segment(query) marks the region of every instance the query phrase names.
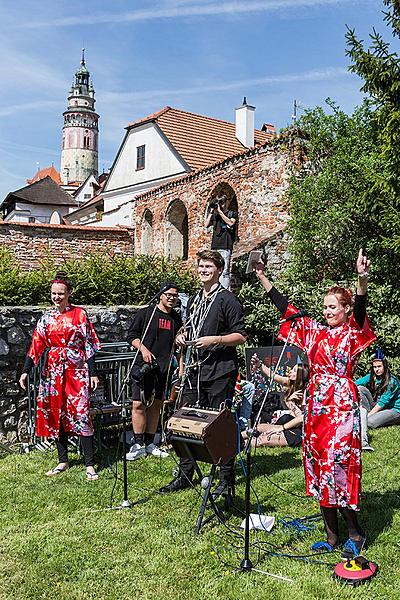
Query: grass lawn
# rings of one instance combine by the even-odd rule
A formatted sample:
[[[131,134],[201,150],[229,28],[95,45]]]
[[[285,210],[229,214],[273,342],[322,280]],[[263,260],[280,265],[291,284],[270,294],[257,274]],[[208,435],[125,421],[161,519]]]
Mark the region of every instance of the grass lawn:
[[[323,555],[317,558],[321,564],[268,555],[267,551],[278,546],[280,552],[307,555],[312,542],[324,538],[322,522],[316,522],[316,530],[299,535],[276,526],[271,534],[251,535],[254,545],[252,558],[257,568],[294,579],[292,584],[255,573],[234,572],[242,557],[243,540],[236,528],[241,523],[244,503],[244,480],[240,465],[237,466],[238,480],[235,503],[239,510],[229,518],[229,528],[214,521],[204,527],[200,535],[195,536],[193,531],[200,503],[199,495],[192,489],[166,496],[157,495],[158,487],[170,480],[175,463],[172,458],[164,459],[147,458],[129,464],[129,497],[135,504],[131,510],[108,511],[114,478],[110,470],[103,468],[97,482],[86,482],[82,461],[71,454],[71,469],[64,474],[48,479],[43,473],[56,463],[55,452],[6,455],[0,457],[1,532],[0,537],[0,600],[38,599],[187,600],[257,598],[280,600],[317,599],[330,600],[346,598],[369,600],[400,600],[400,521],[399,462],[400,428],[393,427],[370,434],[375,453],[364,454],[364,496],[361,519],[368,536],[369,545],[364,555],[380,565],[380,573],[371,583],[355,588],[335,583],[331,577],[332,565],[339,561],[339,555]],[[256,454],[252,486],[259,498],[263,513],[280,517],[303,517],[319,512],[315,500],[304,498],[304,482],[299,449],[264,449]],[[115,505],[122,500],[122,484],[119,480],[115,492]],[[290,495],[274,486],[271,480],[299,496]],[[252,495],[252,511],[257,512],[256,496]]]

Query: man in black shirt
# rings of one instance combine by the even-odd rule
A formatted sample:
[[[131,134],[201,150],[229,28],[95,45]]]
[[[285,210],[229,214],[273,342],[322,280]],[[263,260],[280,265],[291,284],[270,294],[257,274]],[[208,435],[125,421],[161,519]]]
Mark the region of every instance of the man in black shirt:
[[[232,401],[238,370],[236,346],[245,342],[246,336],[242,305],[236,297],[218,282],[224,266],[223,258],[218,252],[212,250],[198,252],[198,275],[204,287],[190,299],[188,306],[188,316],[184,332],[177,337],[177,344],[183,346],[191,341],[192,355],[191,360],[185,367],[188,371],[182,394],[183,405],[195,405],[205,408],[220,410],[221,406]],[[172,492],[188,487],[193,477],[194,467],[191,459],[180,459],[180,475],[159,491],[163,493]],[[234,459],[220,467],[220,481],[214,493],[216,495],[224,493],[233,482],[234,474]]]
[[[127,460],[135,460],[147,455],[167,457],[168,453],[158,447],[153,443],[159,419],[163,399],[165,394],[170,366],[173,355],[175,338],[182,325],[181,317],[174,311],[178,298],[178,291],[175,284],[166,284],[160,291],[158,295],[159,300],[156,307],[151,306],[138,311],[128,333],[127,340],[133,348],[137,348],[139,353],[132,372],[133,401],[132,406],[132,421],[134,437],[134,442],[126,456]],[[143,365],[149,365],[148,372],[142,377]]]
[[[220,278],[221,284],[228,290],[230,286],[230,264],[237,225],[237,213],[231,210],[226,210],[226,198],[224,197],[210,204],[210,209],[206,217],[205,226],[207,229],[212,224],[213,230],[211,246],[211,250],[217,250],[222,256],[224,260],[224,268]]]

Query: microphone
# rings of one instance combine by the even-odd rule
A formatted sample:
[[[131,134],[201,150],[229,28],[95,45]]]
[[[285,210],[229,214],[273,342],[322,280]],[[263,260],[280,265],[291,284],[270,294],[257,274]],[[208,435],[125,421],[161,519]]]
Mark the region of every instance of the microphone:
[[[280,319],[280,323],[282,323],[295,320],[309,315],[306,310],[300,310],[300,311],[291,315],[286,318],[282,319]]]

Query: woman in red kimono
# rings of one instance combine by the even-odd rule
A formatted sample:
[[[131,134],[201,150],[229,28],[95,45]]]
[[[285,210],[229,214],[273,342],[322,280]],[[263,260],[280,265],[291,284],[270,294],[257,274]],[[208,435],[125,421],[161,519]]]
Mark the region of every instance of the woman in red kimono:
[[[89,404],[90,388],[96,389],[99,381],[95,373],[94,354],[99,348],[99,341],[86,312],[80,307],[71,305],[69,301],[72,291],[72,286],[65,273],[59,272],[51,284],[51,297],[54,307],[45,312],[37,323],[20,380],[21,387],[26,390],[28,374],[34,365],[38,364],[40,357],[45,353],[37,402],[36,435],[46,437],[55,438],[58,452],[59,464],[45,474],[49,477],[58,474],[69,468],[67,451],[68,435],[76,435],[80,436],[86,466],[87,480],[94,480],[98,478],[94,468],[93,429],[89,412]]]
[[[319,501],[327,535],[327,541],[314,544],[313,550],[331,551],[339,546],[338,525],[338,509],[344,518],[348,528],[349,538],[344,545],[343,557],[352,557],[359,554],[365,543],[365,537],[358,523],[357,516],[361,490],[361,435],[359,397],[357,387],[352,379],[358,355],[377,339],[370,327],[366,313],[367,276],[370,262],[360,250],[356,265],[358,278],[353,314],[351,314],[352,291],[341,287],[332,287],[325,296],[323,311],[327,325],[323,325],[305,316],[283,322],[280,328],[279,338],[299,347],[307,354],[310,368],[310,379],[307,404],[304,417],[303,456],[307,495],[316,497]],[[298,312],[273,286],[264,274],[264,264],[260,262],[254,266],[257,276],[284,318],[290,317]]]

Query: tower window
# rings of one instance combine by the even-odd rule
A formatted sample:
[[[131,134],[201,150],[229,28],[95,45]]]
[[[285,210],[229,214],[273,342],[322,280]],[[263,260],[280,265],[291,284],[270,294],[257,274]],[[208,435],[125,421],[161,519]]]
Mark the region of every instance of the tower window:
[[[137,155],[136,170],[140,170],[145,168],[145,144],[141,146],[137,147]]]

